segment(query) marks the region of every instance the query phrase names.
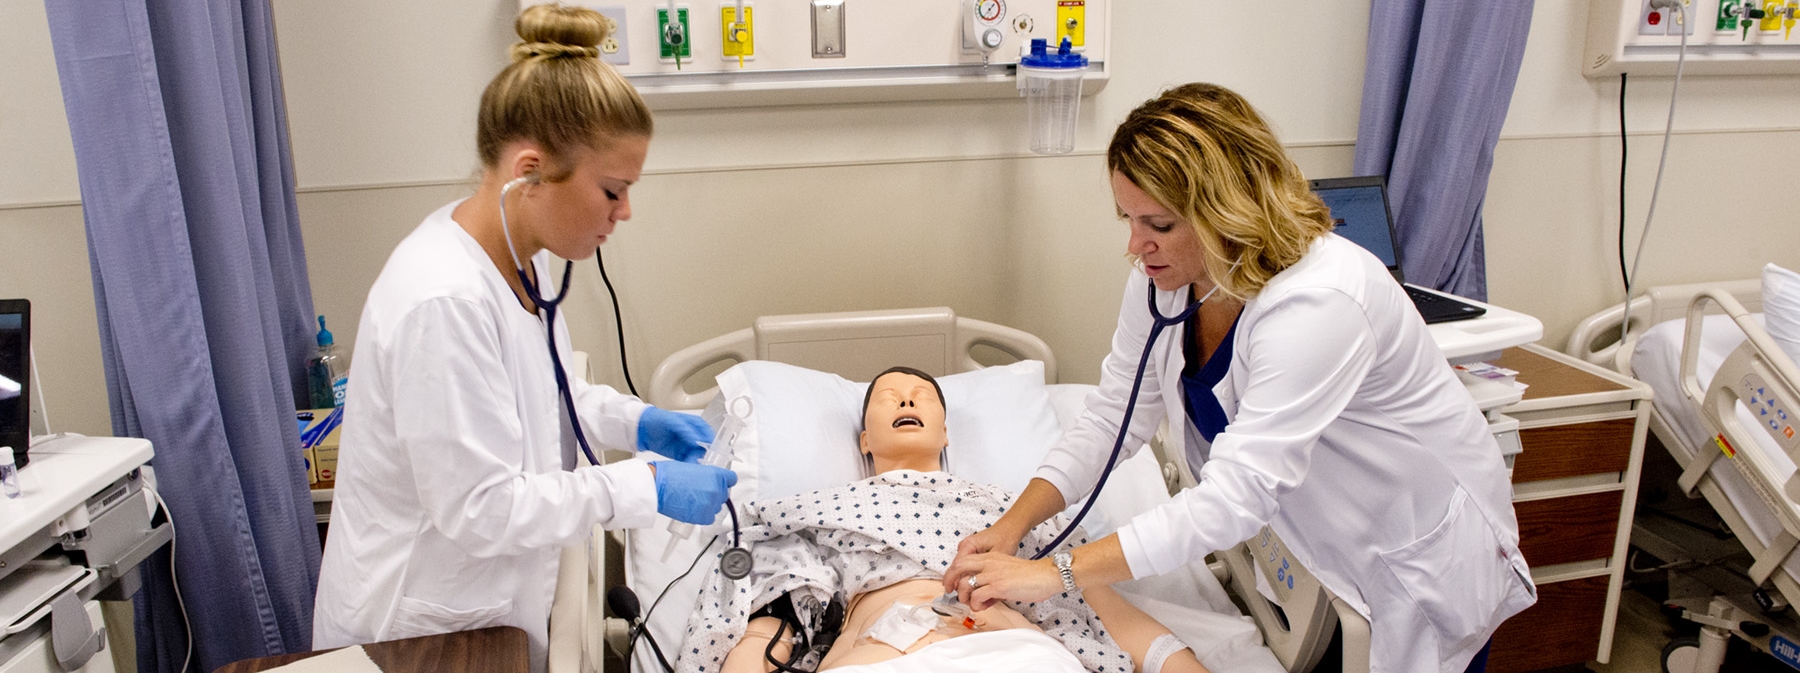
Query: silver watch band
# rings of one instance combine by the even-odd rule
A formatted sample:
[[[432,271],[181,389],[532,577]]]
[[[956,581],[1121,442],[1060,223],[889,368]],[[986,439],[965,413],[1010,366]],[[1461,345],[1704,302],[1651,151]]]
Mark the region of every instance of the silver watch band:
[[[1074,582],[1072,568],[1072,554],[1069,552],[1059,552],[1053,556],[1054,562],[1059,571],[1065,592],[1073,592],[1077,590],[1077,586]]]

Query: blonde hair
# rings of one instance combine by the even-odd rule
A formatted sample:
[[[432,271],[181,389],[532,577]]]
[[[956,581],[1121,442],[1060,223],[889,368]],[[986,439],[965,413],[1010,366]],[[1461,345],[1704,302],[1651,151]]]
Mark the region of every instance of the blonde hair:
[[[514,27],[522,42],[511,46],[512,63],[495,77],[485,89],[480,102],[477,127],[478,152],[485,168],[497,168],[504,145],[517,140],[535,141],[545,149],[547,164],[543,179],[552,183],[566,178],[572,167],[565,164],[570,152],[582,148],[601,148],[615,138],[634,136],[648,137],[654,128],[650,111],[636,91],[615,68],[599,59],[599,45],[611,32],[607,18],[590,9],[551,4],[530,6],[519,14]]]
[[[1115,132],[1107,152],[1107,164],[1164,207],[1188,221],[1200,239],[1209,276],[1222,293],[1242,301],[1254,297],[1276,275],[1299,261],[1316,239],[1333,229],[1328,209],[1312,191],[1303,175],[1287,156],[1263,118],[1238,94],[1215,84],[1193,83],[1174,88],[1133,110]]]

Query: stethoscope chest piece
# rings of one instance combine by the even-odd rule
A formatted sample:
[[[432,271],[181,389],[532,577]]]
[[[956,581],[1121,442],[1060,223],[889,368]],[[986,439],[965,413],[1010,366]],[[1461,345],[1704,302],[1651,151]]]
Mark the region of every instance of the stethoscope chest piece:
[[[741,580],[749,575],[754,565],[752,554],[746,549],[742,547],[732,547],[721,553],[720,564],[720,571],[727,578],[733,580]]]

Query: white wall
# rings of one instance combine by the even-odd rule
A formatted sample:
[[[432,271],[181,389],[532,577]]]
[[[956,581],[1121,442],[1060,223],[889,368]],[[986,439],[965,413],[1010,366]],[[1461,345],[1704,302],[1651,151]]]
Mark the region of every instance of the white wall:
[[[636,216],[606,248],[612,280],[620,292],[634,379],[642,386],[663,356],[764,314],[935,305],[1039,333],[1060,354],[1064,381],[1093,381],[1112,326],[1121,287],[1124,228],[1114,221],[1100,154],[1113,123],[1167,84],[1206,79],[1238,89],[1264,110],[1309,176],[1347,175],[1353,152],[1367,17],[1364,3],[1316,3],[1311,14],[1273,22],[1253,3],[1137,1],[1114,6],[1114,81],[1084,105],[1076,153],[1040,158],[1024,151],[1023,104],[1017,99],[662,113],[643,184],[633,189]],[[515,4],[506,0],[449,0],[439,3],[276,0],[275,6],[315,303],[342,342],[351,342],[364,294],[392,245],[434,207],[463,194],[473,173],[473,109],[481,87],[503,64]],[[1581,316],[1621,299],[1615,268],[1618,82],[1584,80],[1577,67],[1588,3],[1539,2],[1517,92],[1497,154],[1486,209],[1490,290],[1496,302],[1543,317],[1553,347]],[[0,165],[0,239],[12,253],[0,265],[0,296],[30,295],[39,307],[40,357],[59,425],[94,434],[108,431],[80,216],[76,183],[40,6],[5,2],[0,13],[1,91],[27,93],[0,100],[0,155],[19,158]],[[1643,281],[1650,284],[1748,276],[1765,261],[1800,267],[1793,216],[1778,198],[1732,192],[1752,180],[1786,185],[1800,150],[1800,90],[1793,77],[1686,79]],[[1668,99],[1669,79],[1631,80],[1627,112],[1633,130],[1628,213],[1631,243],[1642,224]],[[602,378],[621,385],[609,306],[591,261],[580,268],[569,312],[578,347],[592,352]]]

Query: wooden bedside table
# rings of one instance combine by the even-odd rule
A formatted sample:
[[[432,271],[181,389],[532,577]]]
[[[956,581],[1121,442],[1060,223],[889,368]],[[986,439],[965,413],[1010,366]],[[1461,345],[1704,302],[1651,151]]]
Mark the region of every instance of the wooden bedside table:
[[[1529,385],[1521,401],[1501,411],[1519,420],[1523,452],[1514,460],[1513,500],[1521,535],[1520,549],[1530,565],[1539,593],[1537,604],[1504,623],[1495,636],[1488,670],[1497,673],[1528,671],[1609,661],[1647,430],[1651,390],[1646,384],[1536,345],[1507,349],[1495,364],[1518,371],[1518,380]]]

